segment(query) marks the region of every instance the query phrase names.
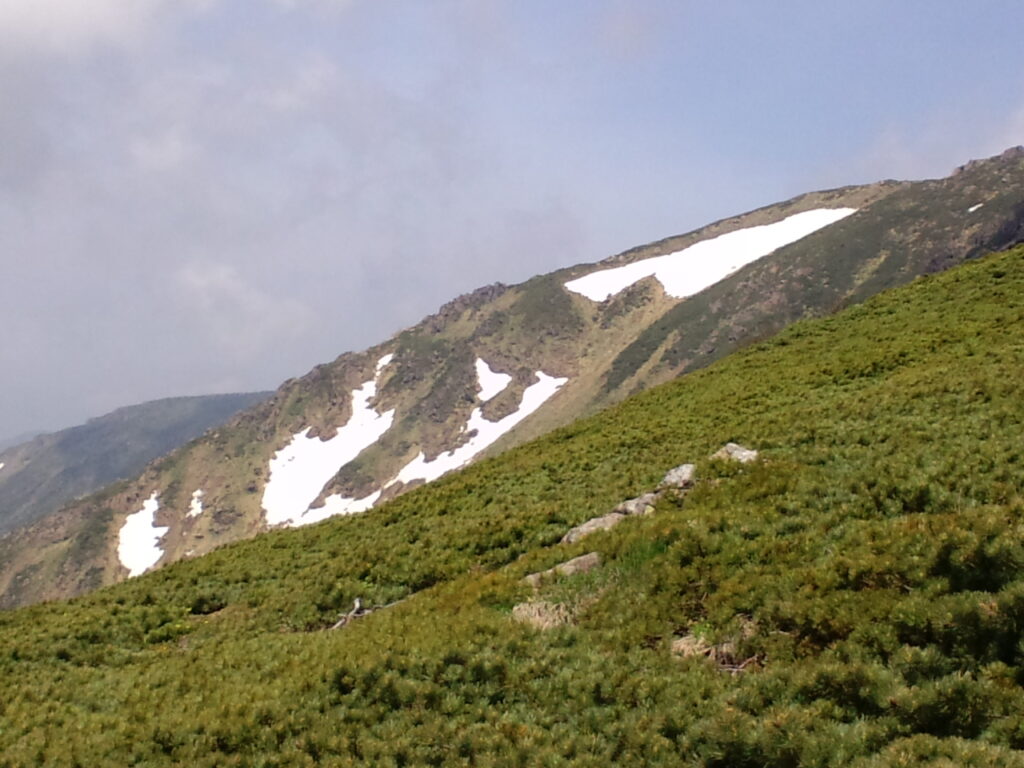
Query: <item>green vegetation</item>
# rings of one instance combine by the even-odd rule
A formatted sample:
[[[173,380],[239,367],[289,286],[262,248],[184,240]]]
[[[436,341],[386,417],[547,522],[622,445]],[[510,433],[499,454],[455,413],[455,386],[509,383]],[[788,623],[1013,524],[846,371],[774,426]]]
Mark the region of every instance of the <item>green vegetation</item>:
[[[258,537],[76,600],[0,613],[0,766],[135,765],[826,766],[1018,766],[1024,741],[1024,407],[1019,391],[1024,359],[1024,248],[915,282],[826,320],[801,322],[775,339],[398,499],[366,515]],[[665,499],[654,516],[636,518],[570,547],[556,544],[565,530],[656,484],[666,468],[689,459],[697,462],[699,485],[683,499]],[[603,553],[601,569],[545,585],[539,598],[572,606],[576,623],[543,632],[514,622],[510,608],[532,596],[520,578],[589,550]],[[743,672],[701,655],[682,659],[669,649],[684,634],[730,647]],[[761,449],[761,462],[741,466],[705,458],[729,439]],[[372,606],[406,598],[334,632],[326,629],[359,597]]]

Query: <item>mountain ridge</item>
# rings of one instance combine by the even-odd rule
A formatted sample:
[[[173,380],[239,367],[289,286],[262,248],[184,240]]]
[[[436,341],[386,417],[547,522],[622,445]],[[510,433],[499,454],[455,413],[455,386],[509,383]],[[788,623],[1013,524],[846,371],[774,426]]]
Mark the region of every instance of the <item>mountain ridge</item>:
[[[235,413],[270,395],[265,392],[167,398],[119,408],[106,414],[88,419],[84,424],[38,435],[0,450],[0,534],[54,512],[71,499],[89,494],[116,481],[128,478],[142,470],[147,464],[228,419]]]
[[[160,540],[161,563],[210,551],[218,545],[268,529],[264,500],[276,458],[305,445],[310,455],[326,456],[340,431],[362,412],[368,424],[388,412],[394,423],[340,466],[323,468],[326,479],[318,492],[295,503],[307,511],[286,516],[291,523],[316,521],[326,509],[352,513],[393,498],[417,483],[404,469],[414,466],[429,479],[428,466],[470,444],[473,418],[484,426],[512,418],[516,425],[483,447],[473,458],[493,455],[683,373],[695,370],[800,318],[830,312],[885,289],[1020,240],[1024,218],[1024,160],[1006,155],[979,162],[950,178],[917,182],[886,182],[810,193],[618,254],[595,264],[568,267],[514,286],[487,286],[453,300],[419,323],[362,352],[349,352],[283,384],[271,398],[213,433],[149,467],[137,480],[63,511],[64,520],[50,529],[20,530],[0,541],[0,605],[68,595],[125,577],[115,553],[118,529],[156,492],[159,503],[151,526],[169,529]],[[600,272],[663,257],[732,233],[777,225],[793,215],[824,208],[857,208],[856,212],[747,264],[690,298],[673,298],[654,274],[639,279],[600,302],[566,288],[566,283]],[[520,423],[515,418],[530,387],[563,378],[567,380]],[[503,391],[483,403],[480,398],[479,363],[511,379]],[[88,529],[91,546],[69,554],[66,542]],[[204,515],[187,515],[194,492],[202,490]]]
[[[1018,248],[919,279],[829,317],[806,319],[768,340],[384,504],[375,512],[239,541],[71,601],[0,613],[0,753],[15,765],[218,765],[264,761],[285,765],[665,765],[880,768],[913,765],[1011,768],[1020,764],[1024,611],[1023,548],[1024,422],[1016,377],[1024,361],[1024,249]],[[665,470],[683,461],[696,464],[693,486],[685,495],[665,493],[653,510],[572,544],[561,543],[566,531],[657,485]],[[545,603],[566,620],[544,631],[517,620],[516,605]],[[590,572],[523,581],[575,556],[592,553]],[[712,456],[729,439],[760,450],[759,460],[743,465]],[[361,605],[379,610],[331,630]]]

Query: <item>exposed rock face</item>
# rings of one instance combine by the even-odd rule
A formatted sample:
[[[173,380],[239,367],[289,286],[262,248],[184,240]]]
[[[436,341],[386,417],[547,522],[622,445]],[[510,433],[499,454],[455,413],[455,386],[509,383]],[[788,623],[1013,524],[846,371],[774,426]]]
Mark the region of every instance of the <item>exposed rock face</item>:
[[[616,507],[613,512],[620,513],[624,515],[644,515],[654,513],[654,506],[659,497],[659,493],[649,492],[635,498],[623,502]]]
[[[749,463],[755,461],[758,457],[758,451],[746,448],[739,444],[730,442],[714,454],[712,455],[712,459],[730,460],[742,463]]]
[[[661,482],[661,487],[666,488],[688,489],[694,484],[695,478],[695,466],[692,464],[682,464],[668,471]]]
[[[595,551],[572,559],[545,571],[528,575],[524,580],[537,590],[543,581],[556,575],[568,576],[580,573],[584,573],[599,567],[601,563],[601,555]]]
[[[594,518],[580,525],[573,528],[561,539],[561,543],[568,544],[574,543],[587,536],[598,531],[611,529],[628,516],[619,512],[613,512],[602,516]]]

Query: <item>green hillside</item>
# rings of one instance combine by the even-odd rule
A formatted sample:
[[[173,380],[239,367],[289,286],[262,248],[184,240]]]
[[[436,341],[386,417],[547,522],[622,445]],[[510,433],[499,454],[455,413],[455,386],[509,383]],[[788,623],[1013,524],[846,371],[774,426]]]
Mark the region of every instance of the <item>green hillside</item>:
[[[1016,147],[995,157],[969,163],[944,179],[878,183],[808,193],[629,250],[599,262],[572,266],[513,285],[493,284],[454,299],[421,322],[366,350],[348,352],[282,384],[273,396],[239,414],[230,423],[153,462],[125,482],[67,504],[53,516],[0,535],[0,608],[74,596],[126,579],[131,569],[120,554],[121,531],[150,498],[158,505],[153,524],[165,528],[154,569],[283,526],[296,526],[390,500],[435,477],[439,457],[462,451],[456,464],[495,456],[652,387],[704,367],[803,318],[824,316],[891,288],[1024,241],[1024,148]],[[577,292],[578,282],[618,268],[654,269],[650,260],[665,257],[698,272],[715,240],[782,224],[792,217],[823,210],[856,210],[747,264],[691,296],[677,296],[653,273],[606,296]],[[362,443],[349,428],[365,416],[384,430]],[[495,424],[519,414],[476,445],[474,419]],[[505,388],[485,397],[481,370],[491,370]],[[317,469],[312,454],[326,455],[345,445],[353,450]],[[279,493],[280,487],[306,471],[311,487]],[[545,377],[566,380],[535,403]],[[204,512],[191,513],[198,492]],[[369,401],[356,393],[372,387]]]
[[[1014,766],[1024,764],[1024,513],[1024,248],[921,279],[827,319],[800,322],[774,339],[392,501],[368,514],[260,536],[78,599],[0,613],[0,766],[312,765],[647,766]],[[557,544],[567,529],[655,486],[666,470],[686,460],[697,463],[698,485],[684,497],[663,497],[656,512],[570,546]],[[603,554],[601,568],[546,584],[536,598],[521,577],[591,550]],[[514,621],[511,607],[531,598],[555,604],[570,623],[544,632]],[[762,451],[760,461],[744,466],[707,457],[731,439]],[[334,631],[329,628],[357,597],[371,605],[398,603]],[[683,639],[710,651],[685,657],[671,651]]]

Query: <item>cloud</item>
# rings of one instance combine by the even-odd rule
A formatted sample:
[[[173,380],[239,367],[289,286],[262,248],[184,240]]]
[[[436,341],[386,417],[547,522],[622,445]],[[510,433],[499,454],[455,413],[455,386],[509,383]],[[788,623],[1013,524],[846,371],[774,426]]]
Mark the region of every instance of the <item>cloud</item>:
[[[293,342],[313,329],[315,316],[312,310],[296,299],[273,295],[250,283],[235,265],[212,262],[191,262],[180,268],[175,277],[181,303],[191,315],[192,323],[202,328],[205,336],[224,352],[235,358],[251,358],[281,343]]]
[[[827,176],[831,183],[869,182],[884,178],[907,179],[939,178],[948,175],[959,165],[971,159],[987,158],[1000,153],[1009,147],[1024,144],[1024,97],[1016,108],[1011,107],[1000,115],[991,114],[980,120],[975,113],[951,109],[924,115],[913,115],[915,119],[883,127],[863,149],[853,152],[845,162],[832,162],[826,172],[819,171],[817,176]]]
[[[129,152],[141,170],[159,172],[177,169],[182,166],[189,157],[195,154],[197,148],[181,127],[172,127],[153,135],[135,137],[130,141]]]
[[[38,49],[65,52],[80,50],[96,44],[123,44],[137,38],[154,20],[168,0],[35,0],[5,0],[0,6],[0,37],[5,47]]]

